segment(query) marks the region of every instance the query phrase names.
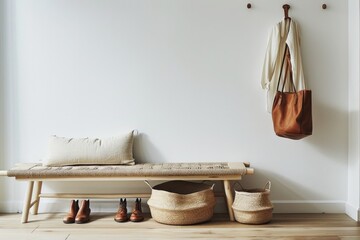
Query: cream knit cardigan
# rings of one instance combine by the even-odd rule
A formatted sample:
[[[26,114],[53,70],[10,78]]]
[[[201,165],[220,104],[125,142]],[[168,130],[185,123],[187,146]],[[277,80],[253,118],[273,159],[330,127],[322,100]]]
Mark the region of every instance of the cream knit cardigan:
[[[274,98],[277,91],[277,85],[286,44],[287,44],[290,50],[294,85],[295,83],[296,90],[301,90],[305,89],[305,85],[302,64],[300,45],[300,39],[299,28],[294,20],[283,20],[273,27],[269,37],[262,74],[261,84],[262,88],[267,90],[267,110],[271,113]],[[282,77],[285,75],[285,64],[284,64]],[[282,78],[280,84],[282,86],[283,77]],[[288,85],[285,89],[289,89]]]

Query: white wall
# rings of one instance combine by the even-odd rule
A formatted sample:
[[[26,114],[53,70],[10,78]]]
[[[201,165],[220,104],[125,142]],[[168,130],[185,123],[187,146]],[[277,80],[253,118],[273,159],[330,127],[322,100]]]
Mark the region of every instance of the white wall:
[[[13,18],[12,13],[13,13],[11,1],[0,1],[0,51],[0,132],[0,169],[8,169],[16,162],[18,150],[18,144],[14,135],[18,130],[18,122],[15,122],[17,114],[17,106],[15,103],[17,100],[15,93],[17,92],[14,74],[15,56],[16,50],[13,44],[13,38],[14,37],[12,26]],[[0,212],[6,211],[11,212],[18,211],[21,204],[18,199],[22,194],[23,186],[15,184],[12,178],[0,178],[0,188],[1,192],[0,197]]]
[[[4,152],[5,148],[4,144],[5,134],[4,129],[5,131],[5,125],[4,127],[5,119],[5,95],[4,97],[5,91],[4,85],[5,79],[5,75],[4,73],[5,67],[3,63],[5,62],[4,60],[6,59],[4,54],[5,48],[4,44],[1,44],[0,45],[0,63],[1,61],[0,68],[0,169],[4,169],[5,167],[5,157]],[[0,16],[2,17],[0,21],[0,31],[4,33],[4,15],[5,17],[4,10],[4,2],[0,2]],[[4,178],[0,178],[0,190],[6,189],[5,188],[5,180]],[[0,43],[4,43],[4,36],[2,33],[0,36]],[[4,203],[4,194],[0,194],[0,201]]]
[[[8,129],[6,138],[10,151],[4,157],[6,164],[37,161],[44,156],[47,137],[51,134],[66,136],[108,136],[136,128],[142,133],[135,142],[135,158],[140,162],[249,161],[256,170],[256,175],[245,177],[244,186],[261,188],[269,178],[273,183],[272,196],[278,212],[343,212],[347,201],[348,115],[348,10],[347,1],[327,0],[328,10],[321,10],[322,0],[286,1],[291,5],[290,14],[301,26],[303,62],[307,84],[313,91],[313,107],[314,129],[313,136],[300,141],[277,138],[273,132],[271,117],[265,110],[265,93],[260,87],[260,76],[270,28],[283,18],[282,1],[252,0],[253,9],[246,9],[247,1],[231,0],[227,1],[215,0],[123,0],[119,1],[81,0],[70,1],[50,0],[4,0],[9,6],[8,27],[5,34],[9,35],[9,76],[4,79],[8,94],[5,100]],[[13,181],[5,185],[4,192],[12,193],[14,188],[21,190],[2,200],[12,202],[6,209],[21,209],[24,184]],[[58,184],[50,184],[45,190],[65,187]],[[90,185],[82,185],[82,189],[91,191]],[[121,188],[123,184],[113,185],[109,188]]]
[[[360,145],[359,138],[360,134],[359,129],[359,103],[360,90],[359,85],[360,76],[359,72],[360,62],[360,13],[360,5],[358,0],[350,0],[349,3],[349,150],[348,173],[348,201],[346,205],[346,211],[348,215],[359,221],[360,197],[360,166],[359,164],[360,160],[359,149]]]

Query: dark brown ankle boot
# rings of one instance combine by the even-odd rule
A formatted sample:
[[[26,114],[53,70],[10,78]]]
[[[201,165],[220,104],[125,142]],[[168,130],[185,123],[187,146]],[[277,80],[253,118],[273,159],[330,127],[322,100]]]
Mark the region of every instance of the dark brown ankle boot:
[[[128,221],[127,210],[127,206],[126,197],[123,201],[122,197],[120,200],[119,208],[114,218],[115,221],[118,222],[124,222]]]
[[[80,224],[89,222],[90,218],[90,211],[91,213],[90,206],[90,201],[88,200],[82,200],[80,208],[77,214],[75,219],[75,223]]]
[[[66,224],[74,223],[75,222],[75,218],[79,210],[78,200],[72,200],[70,204],[70,208],[68,214],[63,218],[63,222]]]
[[[141,207],[141,198],[137,198],[135,202],[135,206],[131,214],[130,219],[133,222],[139,222],[144,220],[144,219]]]

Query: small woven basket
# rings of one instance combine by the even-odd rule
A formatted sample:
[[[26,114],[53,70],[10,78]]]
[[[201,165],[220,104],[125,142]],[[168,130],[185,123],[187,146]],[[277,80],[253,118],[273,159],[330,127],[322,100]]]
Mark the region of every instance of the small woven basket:
[[[234,211],[234,215],[237,222],[248,224],[263,224],[271,221],[272,217],[273,206],[269,198],[270,191],[271,185],[270,181],[265,185],[264,189],[245,189],[241,187],[243,190],[235,190],[235,199],[232,207]]]
[[[172,225],[186,225],[195,224],[207,221],[212,218],[214,209],[216,202],[213,190],[213,187],[202,183],[196,183],[184,181],[169,181],[152,187],[147,183],[151,188],[152,190],[151,196],[147,203],[149,204],[151,214],[154,220],[161,223]]]

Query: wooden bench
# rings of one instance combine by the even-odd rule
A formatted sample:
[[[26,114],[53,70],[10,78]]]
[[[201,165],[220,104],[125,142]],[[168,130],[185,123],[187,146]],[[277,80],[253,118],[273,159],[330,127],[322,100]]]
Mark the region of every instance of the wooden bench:
[[[73,166],[55,167],[42,166],[42,164],[26,163],[19,164],[15,167],[6,171],[0,171],[0,176],[15,177],[16,180],[27,181],[28,185],[24,201],[21,223],[27,223],[31,207],[35,216],[38,212],[40,198],[64,198],[75,199],[79,198],[92,199],[106,199],[126,197],[139,197],[146,198],[150,197],[150,193],[113,193],[103,194],[91,193],[87,194],[67,193],[42,193],[42,184],[46,181],[129,181],[162,180],[166,181],[173,180],[216,180],[223,181],[226,202],[229,214],[230,220],[234,222],[234,215],[232,209],[233,198],[231,180],[240,180],[244,174],[254,174],[254,169],[250,168],[250,163],[232,163],[220,162],[216,163],[189,163],[137,164],[132,166],[110,165]]]

